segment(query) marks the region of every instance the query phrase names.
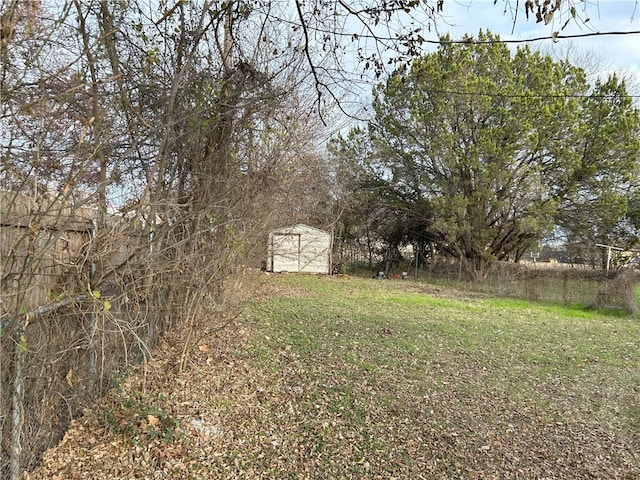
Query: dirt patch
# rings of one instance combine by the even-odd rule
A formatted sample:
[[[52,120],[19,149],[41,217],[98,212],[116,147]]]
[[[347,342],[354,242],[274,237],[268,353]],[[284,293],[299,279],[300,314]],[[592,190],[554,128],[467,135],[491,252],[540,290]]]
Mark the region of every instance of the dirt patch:
[[[286,273],[280,274],[265,273],[253,277],[250,289],[244,289],[247,295],[247,299],[257,301],[264,300],[275,297],[280,298],[303,298],[309,295],[309,292],[303,288],[279,280],[278,277],[287,275]]]

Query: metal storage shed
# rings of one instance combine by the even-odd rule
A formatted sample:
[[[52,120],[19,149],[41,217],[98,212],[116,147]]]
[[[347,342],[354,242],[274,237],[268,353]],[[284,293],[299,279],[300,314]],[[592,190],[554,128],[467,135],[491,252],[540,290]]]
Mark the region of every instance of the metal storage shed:
[[[301,272],[330,274],[331,264],[332,235],[325,231],[303,224],[281,228],[273,231],[269,234],[267,269],[273,272]]]

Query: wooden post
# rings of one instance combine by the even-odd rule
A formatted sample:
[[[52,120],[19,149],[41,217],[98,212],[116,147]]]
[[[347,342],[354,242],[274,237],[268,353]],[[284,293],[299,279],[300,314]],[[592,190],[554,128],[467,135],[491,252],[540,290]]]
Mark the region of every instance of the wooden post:
[[[612,249],[613,250],[623,251],[624,249],[622,248],[609,245],[600,244],[596,244],[596,246],[602,248],[606,248],[607,250],[607,259],[606,263],[605,278],[604,291],[606,294],[608,283],[608,274],[610,267]]]

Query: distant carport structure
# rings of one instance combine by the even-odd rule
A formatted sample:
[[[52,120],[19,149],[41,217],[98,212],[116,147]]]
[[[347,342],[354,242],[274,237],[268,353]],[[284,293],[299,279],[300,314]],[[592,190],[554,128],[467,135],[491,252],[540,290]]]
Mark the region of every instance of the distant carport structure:
[[[331,270],[332,235],[328,232],[303,224],[299,224],[291,226],[280,228],[269,233],[267,269],[273,272],[300,272],[329,274]]]

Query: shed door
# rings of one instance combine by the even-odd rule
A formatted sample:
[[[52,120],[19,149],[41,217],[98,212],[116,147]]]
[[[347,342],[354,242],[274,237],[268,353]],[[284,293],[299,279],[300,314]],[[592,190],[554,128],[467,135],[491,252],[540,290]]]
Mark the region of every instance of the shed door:
[[[274,234],[272,238],[273,266],[273,272],[280,272],[285,271],[292,272],[297,272],[300,268],[300,234]]]

